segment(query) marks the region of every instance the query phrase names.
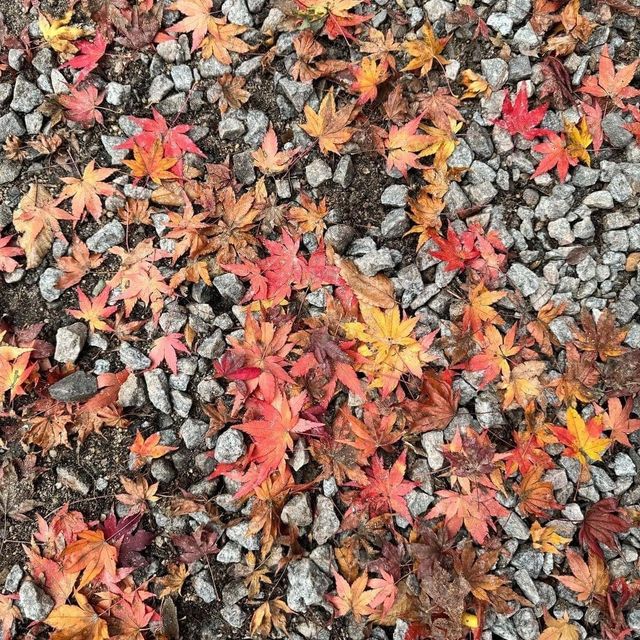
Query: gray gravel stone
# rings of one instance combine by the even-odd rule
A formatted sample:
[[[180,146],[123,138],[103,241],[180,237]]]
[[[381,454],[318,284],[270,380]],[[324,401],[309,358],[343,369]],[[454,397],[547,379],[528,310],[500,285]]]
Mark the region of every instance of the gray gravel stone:
[[[8,160],[4,160],[0,162],[0,184],[6,184],[12,182],[17,179],[21,172],[22,167],[22,163]]]
[[[256,551],[260,549],[260,542],[259,535],[248,533],[250,524],[248,521],[244,521],[226,529],[225,533],[228,538],[241,546],[241,547],[250,551]]]
[[[492,89],[496,91],[502,88],[507,81],[509,76],[509,68],[507,63],[500,58],[481,59],[481,71],[483,76],[485,77]]]
[[[125,104],[129,98],[131,91],[130,85],[126,85],[116,82],[109,82],[106,87],[105,95],[105,99],[107,103],[113,106],[121,106]]]
[[[195,449],[204,446],[205,440],[205,436],[209,428],[208,423],[194,418],[189,418],[183,422],[180,428],[179,433],[187,449]]]
[[[44,94],[37,86],[26,80],[24,76],[20,75],[15,79],[13,98],[10,106],[12,110],[24,113],[28,113],[32,111],[44,101]]]
[[[605,136],[613,147],[618,148],[625,148],[633,139],[633,134],[624,128],[626,122],[618,112],[611,112],[603,117],[602,122],[602,128]]]
[[[285,97],[288,99],[298,112],[302,112],[306,101],[310,98],[313,93],[313,85],[294,81],[288,78],[284,77],[279,80],[278,85]]]
[[[340,158],[333,175],[333,182],[346,189],[351,183],[355,175],[355,171],[353,161],[350,155],[345,155]]]
[[[213,278],[213,284],[223,298],[230,300],[236,304],[240,303],[245,293],[245,287],[241,280],[234,274],[230,273],[226,273]]]
[[[313,521],[313,516],[309,504],[309,497],[305,494],[298,494],[289,500],[282,510],[281,517],[283,524],[295,524],[298,528],[310,526]]]
[[[122,164],[122,161],[126,158],[129,153],[129,151],[125,149],[117,149],[116,147],[126,141],[126,138],[119,136],[115,136],[101,135],[100,138],[103,146],[110,158],[112,166]]]
[[[344,224],[336,224],[338,225],[333,225],[326,230],[324,237],[325,243],[332,246],[338,254],[343,254],[354,239],[355,235],[355,230],[350,225]]]
[[[238,604],[228,606],[222,607],[220,610],[220,614],[227,624],[233,628],[239,629],[243,626],[247,616]]]
[[[397,207],[403,207],[406,205],[408,196],[408,188],[406,185],[398,184],[393,184],[386,188],[381,195],[381,203],[386,206]]]
[[[58,381],[49,387],[49,394],[56,400],[64,402],[80,402],[88,399],[97,393],[97,382],[95,376],[89,374],[82,370],[79,370]]]
[[[207,79],[219,77],[232,71],[232,67],[219,62],[214,56],[212,56],[206,60],[201,58],[198,63],[198,70],[201,77]]]
[[[247,451],[242,433],[236,429],[230,428],[219,435],[216,441],[214,452],[214,459],[221,463],[234,463]]]
[[[334,509],[333,501],[329,498],[322,495],[318,495],[312,530],[312,534],[315,541],[319,546],[329,541],[340,528],[340,520],[337,516]]]
[[[153,406],[163,413],[170,414],[172,410],[170,395],[170,391],[166,374],[161,369],[156,369],[149,371],[145,371],[143,375],[147,389],[147,393],[149,400]]]
[[[53,609],[55,603],[47,594],[30,580],[25,580],[18,593],[19,597],[17,605],[25,619],[29,621],[43,621]]]
[[[598,191],[594,191],[585,196],[582,202],[585,206],[598,209],[612,209],[614,206],[613,197],[609,191],[602,190]]]
[[[193,82],[193,74],[189,65],[183,64],[172,66],[171,71],[171,78],[177,91],[187,92],[191,89]]]
[[[426,454],[429,467],[434,471],[439,470],[444,464],[444,457],[442,453],[442,448],[444,444],[444,434],[440,431],[432,431],[422,435],[421,441],[422,447]]]
[[[160,74],[153,78],[148,91],[148,104],[156,104],[162,101],[174,87],[173,81],[167,76],[163,74]]]
[[[290,563],[287,570],[287,576],[290,586],[287,592],[287,605],[296,612],[305,612],[309,606],[323,604],[325,595],[329,589],[331,583],[329,579],[318,567],[314,562],[307,558]]]
[[[86,325],[80,321],[72,324],[58,329],[56,335],[56,345],[54,357],[58,362],[67,363],[75,363],[86,342],[88,331]]]
[[[535,273],[520,263],[513,263],[506,274],[508,279],[511,283],[523,296],[527,297],[534,294],[538,289],[540,285],[540,279]]]
[[[402,237],[410,228],[410,221],[404,209],[399,208],[393,210],[387,214],[380,224],[380,232],[382,238],[391,239]]]
[[[249,27],[252,27],[254,23],[254,19],[249,10],[245,1],[246,0],[226,0],[222,5],[222,12],[228,19],[232,23]]]
[[[222,140],[234,140],[240,138],[245,132],[245,126],[240,120],[232,116],[228,116],[220,120],[218,128],[218,134]]]
[[[140,377],[133,374],[130,374],[120,388],[118,394],[118,402],[123,408],[134,407],[141,407],[146,401],[146,395],[144,386]]]
[[[317,187],[331,179],[332,175],[332,171],[330,166],[325,161],[320,158],[318,158],[305,167],[305,174],[308,184],[313,188]]]
[[[354,260],[354,262],[360,271],[367,276],[373,276],[382,271],[392,268],[395,264],[393,258],[389,249],[385,247],[382,249],[370,252]]]
[[[76,493],[84,496],[88,495],[91,489],[91,479],[87,474],[73,467],[61,466],[56,467],[56,473],[58,481],[65,487]]]
[[[233,155],[233,168],[236,179],[242,184],[246,186],[253,184],[256,179],[256,174],[251,153],[252,151],[248,150]]]
[[[10,112],[0,116],[0,143],[4,143],[9,136],[22,136],[26,131],[20,117],[14,113]]]
[[[119,356],[122,363],[131,371],[138,371],[146,369],[150,367],[152,363],[150,359],[142,352],[131,345],[127,342],[121,342],[119,349]]]
[[[123,225],[117,220],[112,220],[103,226],[95,233],[86,240],[86,244],[89,250],[96,253],[105,253],[109,249],[123,242],[125,238],[125,230]]]

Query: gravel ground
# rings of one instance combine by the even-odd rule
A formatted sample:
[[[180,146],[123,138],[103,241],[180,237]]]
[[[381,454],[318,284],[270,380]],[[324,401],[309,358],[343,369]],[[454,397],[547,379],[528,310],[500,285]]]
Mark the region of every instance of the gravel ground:
[[[371,19],[348,29],[357,39],[329,38],[322,24],[304,22],[286,3],[246,0],[215,1],[212,14],[240,27],[241,51],[232,51],[228,65],[192,47],[192,35],[171,30],[185,15],[167,4],[157,23],[147,16],[135,43],[118,31],[89,81],[100,91],[99,121],[85,125],[69,120],[60,104],[76,74],[43,39],[37,13],[63,17],[67,3],[37,2],[25,10],[17,0],[4,2],[0,44],[0,238],[22,234],[14,219],[31,184],[59,194],[65,177],[79,175],[89,162],[113,169],[99,220],[90,215],[74,227],[66,220],[35,267],[18,255],[16,268],[0,273],[0,336],[19,344],[16,333],[39,323],[38,375],[13,402],[0,405],[3,513],[1,576],[5,594],[19,593],[20,620],[7,627],[6,638],[46,637],[52,630],[41,622],[54,607],[50,596],[36,585],[22,548],[38,528],[35,512],[48,520],[66,502],[89,522],[103,522],[113,505],[120,519],[132,509],[113,497],[123,492],[122,476],[158,483],[158,500],[147,503],[139,526],[155,534],[133,576],[156,593],[179,554],[178,538],[205,529],[216,533],[217,552],[190,561],[182,594],[173,593],[181,635],[144,630],[128,637],[245,638],[257,609],[267,601],[286,603],[286,626],[292,639],[476,637],[533,640],[566,614],[578,634],[545,638],[640,638],[639,574],[640,430],[583,464],[552,439],[544,443],[551,464],[541,466],[557,506],[544,518],[518,508],[513,485],[523,474],[501,472],[508,485],[496,500],[509,511],[481,543],[464,528],[448,542],[425,530],[439,520],[426,515],[451,487],[452,453],[461,429],[489,436],[484,444],[469,435],[463,447],[478,472],[515,447],[514,435],[534,423],[564,425],[570,407],[577,407],[586,420],[617,397],[628,404],[632,421],[640,414],[640,212],[640,148],[632,130],[634,93],[620,107],[603,97],[602,143],[588,145],[587,161],[575,162],[564,181],[555,170],[533,176],[543,156],[533,149],[542,139],[510,132],[498,124],[505,99],[525,90],[530,108],[549,105],[538,127],[558,133],[581,122],[584,78],[598,73],[604,45],[618,68],[638,58],[638,7],[621,1],[576,3],[590,27],[567,27],[559,16],[568,3],[500,0],[473,2],[374,0],[353,10]],[[395,512],[383,533],[365,522],[345,527],[354,482],[326,472],[310,438],[299,437],[287,460],[295,482],[307,488],[268,503],[283,526],[264,555],[264,533],[248,529],[265,501],[233,499],[243,484],[223,470],[245,458],[252,438],[237,427],[243,416],[229,414],[238,385],[219,373],[223,355],[244,339],[248,300],[255,291],[248,275],[222,268],[237,259],[227,235],[205,262],[211,284],[184,276],[150,308],[139,304],[114,332],[93,332],[66,311],[79,308],[76,286],[96,297],[111,280],[110,304],[119,305],[117,275],[124,253],[147,240],[164,253],[154,267],[166,282],[180,274],[194,245],[188,236],[180,260],[171,260],[184,237],[170,223],[183,200],[152,181],[135,180],[125,162],[132,154],[118,146],[140,133],[140,118],[152,118],[152,107],[172,127],[180,124],[201,152],[184,155],[184,175],[193,179],[190,197],[200,205],[232,183],[238,199],[264,189],[261,220],[247,233],[284,243],[282,230],[295,231],[305,257],[328,245],[337,265],[349,259],[363,276],[389,278],[399,309],[416,323],[412,334],[421,339],[438,332],[429,349],[429,371],[447,372],[457,399],[454,413],[435,430],[406,432],[382,450],[385,470],[405,451],[408,513]],[[421,37],[427,24],[447,42],[429,74],[403,69],[411,59],[402,47],[392,51],[398,66],[351,123],[356,132],[336,153],[323,153],[303,126],[332,88],[339,108],[355,103],[348,68],[362,59],[361,46],[376,28],[400,43]],[[460,551],[473,537],[476,549],[500,550],[490,568],[511,589],[510,606],[478,606],[477,593],[455,595],[478,615],[479,628],[456,621],[443,631],[425,628],[422,613],[439,602],[423,583],[431,581],[439,591],[451,575],[425,569],[416,547]],[[465,304],[480,272],[491,290],[505,292],[490,311],[502,315],[502,334],[517,323],[521,350],[511,372],[538,362],[533,413],[525,414],[526,401],[505,402],[505,386],[464,365],[479,347],[461,325]],[[544,553],[533,547],[530,528],[537,519],[556,528],[572,549],[581,548],[578,531],[591,505],[610,498],[625,511],[627,525],[603,556],[612,585],[597,597],[580,598],[555,577],[571,574],[565,554]],[[405,177],[380,154],[380,130],[405,124],[428,108],[425,96],[450,91],[459,98],[466,89],[472,94],[457,104],[461,125],[445,164],[445,186],[415,167]],[[326,597],[336,593],[334,569],[346,570],[335,555],[347,549],[358,573],[396,564],[410,607],[360,619],[338,615]],[[321,287],[295,288],[287,300],[297,321],[338,322],[338,286],[324,273]],[[74,410],[68,446],[44,446],[33,420],[49,411],[51,399]],[[271,127],[292,159],[288,169],[263,181],[252,157]],[[78,408],[121,371],[103,431],[95,434]],[[429,234],[410,233],[427,185],[442,189],[442,203]],[[320,412],[304,414],[329,426],[343,405],[365,420],[359,397],[340,386]],[[154,339],[176,332],[189,347],[177,354],[177,370],[152,366]],[[301,193],[327,209],[318,232],[300,229],[287,218],[291,205],[308,208]],[[598,356],[579,339],[591,318],[601,319],[593,334],[612,341],[608,320],[620,328],[617,352]],[[174,449],[140,469],[130,449],[137,431]],[[67,289],[58,288],[78,235],[94,260]],[[77,2],[73,22],[91,32],[108,3]],[[325,51],[306,61],[295,38],[311,25]],[[451,241],[467,233],[478,257],[473,263]],[[460,269],[442,256],[445,238],[463,256]],[[389,94],[401,85],[406,101],[389,117]],[[465,69],[481,75],[480,91],[472,91],[463,81]],[[405,370],[400,389],[419,394],[420,386]],[[254,265],[267,254],[262,247],[239,255]],[[170,616],[156,598],[149,601],[165,622]],[[141,215],[129,225],[122,213],[124,207]],[[302,63],[318,73],[300,78]],[[265,580],[253,585],[256,563]],[[284,637],[275,623],[267,637]],[[228,92],[232,79],[245,93]],[[126,14],[127,1],[112,3]],[[587,121],[595,142],[598,127]],[[622,582],[631,590],[623,603]],[[334,66],[320,71],[320,60]]]

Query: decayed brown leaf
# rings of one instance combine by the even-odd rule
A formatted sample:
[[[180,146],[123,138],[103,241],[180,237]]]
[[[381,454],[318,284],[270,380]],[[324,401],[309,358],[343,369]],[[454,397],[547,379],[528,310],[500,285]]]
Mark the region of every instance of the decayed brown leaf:
[[[60,232],[59,220],[73,220],[73,216],[57,206],[57,202],[52,197],[46,187],[33,182],[26,193],[22,198],[13,214],[13,225],[20,235],[18,243],[25,252],[27,269],[32,269],[38,267],[53,244],[54,235]]]
[[[367,305],[384,309],[392,309],[395,305],[394,287],[390,280],[381,274],[371,277],[363,275],[353,263],[349,260],[341,258],[336,255],[334,260],[340,271],[341,276],[351,288],[360,302]]]
[[[627,333],[627,328],[617,328],[615,318],[608,308],[604,309],[596,320],[588,309],[583,308],[580,317],[582,328],[574,331],[576,347],[581,350],[595,352],[604,363],[608,358],[622,355],[627,349],[621,344]]]

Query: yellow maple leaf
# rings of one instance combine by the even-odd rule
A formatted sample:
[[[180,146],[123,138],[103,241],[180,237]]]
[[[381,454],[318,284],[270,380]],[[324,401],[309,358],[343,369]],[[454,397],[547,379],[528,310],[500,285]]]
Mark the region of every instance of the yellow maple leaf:
[[[545,622],[547,626],[540,636],[538,640],[577,640],[581,637],[578,627],[571,623],[567,612],[563,613],[563,618],[559,619],[553,618],[545,611],[544,616]]]
[[[579,413],[573,408],[569,408],[566,415],[567,421],[567,428],[553,427],[553,432],[561,443],[565,445],[565,454],[576,458],[584,468],[590,462],[601,460],[602,454],[607,450],[611,443],[609,438],[601,437],[604,425],[602,415],[596,416],[585,422]]]
[[[569,122],[565,121],[564,128],[567,135],[567,140],[566,149],[568,154],[573,157],[584,162],[589,167],[591,159],[586,147],[592,144],[593,139],[587,124],[586,118],[583,116],[577,126]]]
[[[76,590],[75,597],[79,606],[71,605],[62,605],[55,608],[44,621],[55,630],[51,636],[51,640],[77,640],[81,638],[87,640],[107,640],[109,636],[106,620],[93,609],[84,595]]]
[[[429,141],[428,146],[420,153],[420,157],[434,155],[434,167],[445,170],[447,160],[454,151],[459,142],[456,138],[455,134],[461,129],[462,123],[449,116],[449,129],[442,129],[438,127],[428,126],[421,127],[425,132]]]
[[[359,105],[376,99],[378,91],[378,85],[382,84],[388,77],[388,65],[386,61],[382,61],[378,66],[375,59],[371,58],[363,58],[360,64],[353,67],[352,72],[355,79],[351,86],[351,90],[360,94],[357,102]]]
[[[572,538],[567,538],[560,535],[553,526],[547,526],[543,527],[538,521],[535,521],[530,528],[530,532],[532,541],[532,547],[536,550],[545,553],[559,554],[558,546],[568,544]]]
[[[353,116],[353,109],[350,104],[336,111],[333,88],[324,97],[317,113],[308,104],[304,110],[307,122],[299,126],[312,137],[317,138],[322,153],[326,154],[330,152],[339,154],[342,147],[353,135],[354,129],[347,126],[351,121]]]
[[[40,12],[38,23],[43,38],[52,49],[61,54],[64,59],[69,58],[79,51],[72,42],[85,35],[84,29],[78,26],[69,25],[74,11],[69,10],[61,18],[57,19],[48,16]]]
[[[412,333],[417,322],[417,317],[401,320],[398,306],[383,311],[377,308],[360,305],[364,323],[358,322],[345,323],[344,328],[349,339],[357,339],[362,343],[358,349],[359,353],[367,359],[367,363],[363,368],[372,377],[371,385],[376,388],[382,387],[383,395],[388,395],[397,385],[402,374],[407,373],[421,377],[423,363],[427,358],[426,349],[413,337]]]
[[[487,96],[491,96],[492,90],[487,80],[481,75],[469,69],[462,71],[460,82],[465,86],[466,90],[460,99],[462,100],[474,98],[481,94]]]
[[[412,58],[408,64],[403,68],[403,71],[408,71],[420,69],[420,75],[424,76],[431,70],[434,60],[438,61],[442,66],[449,63],[441,54],[449,39],[448,37],[444,38],[437,38],[430,24],[426,21],[421,28],[422,33],[422,37],[411,41],[407,41],[403,43],[403,48]]]
[[[420,234],[417,247],[419,250],[441,227],[440,214],[443,212],[446,205],[442,199],[431,195],[426,187],[422,187],[416,198],[409,200],[409,215],[414,225],[405,235],[416,233]]]

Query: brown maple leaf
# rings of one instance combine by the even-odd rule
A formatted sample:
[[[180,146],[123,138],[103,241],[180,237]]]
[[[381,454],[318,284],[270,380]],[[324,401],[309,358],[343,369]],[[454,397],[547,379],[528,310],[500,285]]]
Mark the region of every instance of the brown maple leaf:
[[[330,90],[323,99],[317,114],[308,104],[304,110],[307,122],[299,126],[313,138],[317,138],[321,152],[325,154],[331,152],[339,154],[342,148],[352,137],[354,129],[348,126],[355,115],[353,105],[347,105],[336,111],[333,89]]]
[[[617,328],[614,316],[608,308],[603,310],[596,321],[594,316],[587,309],[583,307],[580,317],[582,329],[574,329],[575,344],[577,348],[584,351],[591,351],[597,353],[601,361],[606,362],[608,358],[621,356],[626,350],[622,343],[626,336],[628,330],[624,328]]]

